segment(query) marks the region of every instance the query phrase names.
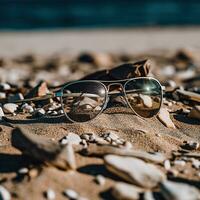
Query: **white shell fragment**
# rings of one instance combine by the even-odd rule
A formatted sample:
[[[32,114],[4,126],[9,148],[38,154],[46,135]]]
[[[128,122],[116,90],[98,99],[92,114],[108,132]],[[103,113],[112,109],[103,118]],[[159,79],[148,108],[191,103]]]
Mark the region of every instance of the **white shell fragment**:
[[[170,115],[167,109],[165,108],[161,108],[157,117],[158,117],[158,118],[166,127],[175,129],[176,128],[170,117]]]
[[[123,179],[131,183],[147,188],[153,188],[157,186],[159,182],[160,182],[165,179],[165,176],[163,172],[158,169],[155,165],[147,163],[139,159],[130,157],[125,157],[113,155],[108,155],[104,157],[105,164],[108,170],[112,172]]]

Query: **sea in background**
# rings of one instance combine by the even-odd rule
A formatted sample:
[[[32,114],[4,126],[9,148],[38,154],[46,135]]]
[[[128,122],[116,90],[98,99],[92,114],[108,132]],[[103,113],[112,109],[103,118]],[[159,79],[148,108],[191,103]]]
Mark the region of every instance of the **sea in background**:
[[[0,0],[0,30],[21,30],[67,28],[94,28],[117,27],[127,27],[158,26],[167,26],[200,25],[200,0],[115,0],[111,1],[107,0]]]

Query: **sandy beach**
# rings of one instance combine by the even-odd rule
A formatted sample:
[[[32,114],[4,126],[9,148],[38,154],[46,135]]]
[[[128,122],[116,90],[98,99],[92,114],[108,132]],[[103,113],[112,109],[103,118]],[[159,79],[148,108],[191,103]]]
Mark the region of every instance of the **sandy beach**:
[[[0,189],[2,199],[30,200],[51,199],[91,199],[151,199],[164,199],[168,200],[172,197],[177,200],[182,200],[190,197],[195,200],[200,198],[200,133],[200,96],[199,92],[200,56],[200,27],[195,27],[182,28],[126,29],[120,30],[114,29],[100,30],[72,30],[25,32],[0,32],[0,112],[0,164],[0,184],[7,191]],[[158,79],[164,87],[164,94],[162,110],[158,115],[148,119],[143,119],[128,111],[121,104],[107,109],[95,119],[82,123],[72,123],[67,121],[60,111],[60,101],[54,97],[50,100],[15,104],[11,106],[6,104],[28,97],[40,97],[55,89],[59,85],[68,81],[81,79],[90,75],[95,79],[93,72],[99,71],[99,77],[105,69],[115,76],[126,78],[131,71],[132,78],[143,76],[137,72],[145,72],[144,76],[152,76]],[[117,73],[110,70],[126,62],[131,63],[131,70],[126,73]],[[141,66],[134,62],[148,59],[150,64],[145,61]],[[10,194],[10,198],[2,198]],[[184,195],[180,190],[186,191]],[[148,66],[148,72],[144,71]],[[119,163],[125,163],[122,167]],[[191,191],[195,196],[191,197]]]

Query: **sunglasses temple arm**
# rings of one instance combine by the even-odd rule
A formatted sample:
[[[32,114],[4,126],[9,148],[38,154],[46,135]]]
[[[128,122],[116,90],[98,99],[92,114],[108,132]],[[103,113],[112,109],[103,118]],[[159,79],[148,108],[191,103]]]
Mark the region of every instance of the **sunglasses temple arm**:
[[[59,92],[55,92],[53,97],[80,97],[80,96],[84,97],[88,97],[92,98],[99,97],[99,95],[90,93],[69,93],[63,94],[63,92],[61,91],[57,91]]]

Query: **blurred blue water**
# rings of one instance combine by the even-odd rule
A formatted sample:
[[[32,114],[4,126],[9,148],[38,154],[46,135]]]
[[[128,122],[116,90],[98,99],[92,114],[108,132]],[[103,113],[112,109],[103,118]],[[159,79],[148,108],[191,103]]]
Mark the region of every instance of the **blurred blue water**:
[[[122,27],[145,26],[179,25],[200,25],[200,0],[125,0],[70,0],[0,0],[0,29],[43,29],[56,28],[75,27],[79,28],[84,27]]]

